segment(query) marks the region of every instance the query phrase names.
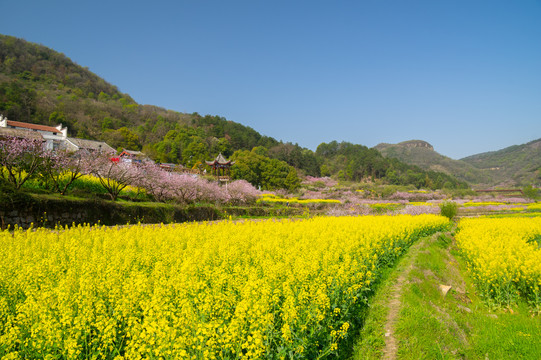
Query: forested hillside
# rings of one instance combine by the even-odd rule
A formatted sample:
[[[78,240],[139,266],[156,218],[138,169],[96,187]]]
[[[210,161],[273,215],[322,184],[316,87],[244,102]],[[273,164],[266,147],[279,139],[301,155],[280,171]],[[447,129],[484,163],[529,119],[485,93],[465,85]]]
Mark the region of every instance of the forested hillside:
[[[391,184],[412,184],[419,188],[423,187],[435,189],[438,188],[466,188],[468,183],[458,180],[450,175],[444,173],[427,170],[423,170],[417,166],[413,165],[409,165],[394,158],[385,158],[375,149],[370,149],[365,146],[353,144],[346,142],[339,143],[335,141],[329,143],[323,143],[319,145],[316,151],[317,155],[324,159],[324,164],[322,167],[322,174],[336,174],[339,179],[353,180],[358,181],[365,178],[377,179],[384,178]]]
[[[381,143],[374,147],[386,158],[395,158],[408,164],[416,165],[423,169],[441,172],[454,176],[458,179],[473,184],[491,184],[493,180],[490,173],[486,170],[477,168],[466,162],[459,160],[455,160],[440,154],[433,149],[432,145],[424,141],[418,140],[412,140],[394,144]]]
[[[129,95],[122,93],[115,87],[86,69],[74,63],[67,57],[46,47],[9,36],[0,35],[0,113],[12,120],[57,126],[59,122],[68,127],[70,136],[91,139],[103,140],[115,148],[120,149],[142,150],[156,161],[180,164],[189,167],[203,166],[205,160],[213,159],[219,152],[238,161],[234,176],[250,179],[253,184],[265,187],[295,187],[298,182],[295,174],[316,176],[330,175],[344,179],[358,181],[366,178],[381,179],[390,183],[411,184],[430,187],[465,187],[466,185],[447,175],[430,172],[390,159],[385,159],[376,150],[368,150],[365,146],[343,143],[335,146],[336,142],[321,145],[317,152],[262,135],[253,129],[218,116],[180,113],[155,106],[137,104]],[[289,177],[289,181],[276,182],[276,177]]]
[[[490,172],[491,176],[497,181],[501,183],[506,183],[510,185],[532,185],[541,186],[541,138],[525,144],[511,146],[500,150],[473,155],[460,160],[463,161],[479,169]]]

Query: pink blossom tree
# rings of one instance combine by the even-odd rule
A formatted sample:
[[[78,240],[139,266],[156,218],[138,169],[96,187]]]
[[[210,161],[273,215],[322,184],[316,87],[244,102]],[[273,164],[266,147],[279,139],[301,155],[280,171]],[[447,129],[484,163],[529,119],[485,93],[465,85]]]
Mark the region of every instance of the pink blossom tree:
[[[234,204],[246,204],[255,202],[258,196],[262,193],[246,180],[236,180],[227,185],[227,189],[229,196],[229,201]]]
[[[129,185],[136,184],[142,175],[141,171],[137,165],[125,162],[115,162],[111,160],[107,154],[100,154],[96,156],[96,158],[90,173],[98,178],[100,183],[109,194],[112,200],[116,201],[121,191]]]
[[[80,151],[76,153],[70,152],[63,150],[59,150],[47,156],[41,167],[42,174],[48,178],[53,183],[53,189],[63,195],[64,195],[72,183],[84,175],[91,173],[92,168],[96,159],[96,155],[85,151]]]
[[[6,137],[0,140],[0,165],[2,168],[0,172],[1,177],[19,189],[25,182],[36,174],[43,163],[45,158],[48,156],[44,149],[41,141],[12,137]]]
[[[154,198],[157,201],[164,202],[171,198],[170,189],[170,184],[171,178],[174,174],[163,170],[157,165],[147,161],[146,163],[138,164],[137,169],[139,176],[134,179],[134,183],[132,185],[145,190],[147,194]]]

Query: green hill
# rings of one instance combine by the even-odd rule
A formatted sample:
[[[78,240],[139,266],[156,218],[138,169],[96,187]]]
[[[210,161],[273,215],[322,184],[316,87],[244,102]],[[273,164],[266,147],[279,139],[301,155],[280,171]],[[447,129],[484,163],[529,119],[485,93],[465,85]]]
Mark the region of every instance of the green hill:
[[[406,163],[419,166],[422,169],[442,172],[472,184],[491,184],[492,180],[491,173],[485,170],[476,167],[464,161],[451,159],[436,152],[429,143],[421,140],[412,140],[394,144],[381,143],[374,147],[377,150],[384,156],[390,158],[395,158]]]
[[[478,169],[489,172],[496,183],[521,186],[530,184],[541,185],[541,138],[525,144],[512,146],[496,151],[489,152],[473,155],[460,160],[471,165]]]
[[[55,126],[61,123],[68,128],[70,136],[105,141],[116,149],[142,150],[155,161],[180,164],[193,167],[216,156],[220,152],[227,157],[234,157],[237,161],[256,162],[250,166],[251,170],[269,174],[275,172],[277,161],[271,162],[264,159],[280,160],[280,167],[287,173],[287,166],[295,167],[299,173],[314,176],[327,175],[358,181],[368,177],[395,184],[414,184],[419,187],[466,187],[465,183],[459,181],[448,175],[431,172],[391,159],[385,159],[376,151],[363,146],[346,143],[321,144],[317,152],[262,135],[253,129],[218,116],[180,113],[155,106],[138,104],[128,94],[122,93],[114,86],[72,61],[64,55],[46,47],[13,37],[0,34],[0,113],[12,120]]]
[[[466,182],[458,180],[452,175],[441,172],[428,169],[422,169],[416,165],[408,164],[392,157],[386,158],[376,149],[370,149],[362,145],[358,145],[345,142],[334,142],[320,144],[316,150],[316,154],[324,159],[325,172],[332,174],[336,174],[339,179],[358,181],[368,178],[372,179],[385,178],[388,183],[393,184],[412,184],[419,188],[467,188]]]
[[[202,116],[196,113],[186,114],[150,105],[139,105],[129,95],[121,93],[117,88],[86,69],[76,64],[64,55],[41,45],[35,44],[10,36],[0,35],[0,113],[13,120],[55,126],[61,123],[68,128],[70,136],[103,140],[115,148],[142,149],[158,161],[179,163],[187,165],[208,158],[222,150],[227,157],[237,150],[262,146],[271,148],[280,144],[277,140],[262,135],[250,128],[218,116]]]

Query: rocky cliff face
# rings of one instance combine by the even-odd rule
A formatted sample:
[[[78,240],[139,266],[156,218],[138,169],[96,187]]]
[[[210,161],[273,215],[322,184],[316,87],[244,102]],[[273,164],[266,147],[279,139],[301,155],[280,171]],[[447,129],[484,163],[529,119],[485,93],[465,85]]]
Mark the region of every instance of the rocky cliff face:
[[[434,150],[433,146],[427,142],[426,141],[418,140],[412,140],[408,141],[402,142],[396,145],[402,146],[408,148],[425,148],[430,150]]]

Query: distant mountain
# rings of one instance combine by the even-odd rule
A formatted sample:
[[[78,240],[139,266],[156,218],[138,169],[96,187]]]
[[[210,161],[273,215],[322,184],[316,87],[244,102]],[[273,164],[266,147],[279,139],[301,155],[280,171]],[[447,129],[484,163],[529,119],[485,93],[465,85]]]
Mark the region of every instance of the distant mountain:
[[[452,175],[441,172],[428,169],[423,169],[413,164],[409,164],[398,159],[390,157],[386,158],[380,152],[373,148],[370,149],[365,146],[343,142],[333,141],[329,143],[323,143],[319,145],[315,153],[324,160],[324,164],[322,167],[322,173],[336,174],[339,179],[354,181],[362,181],[367,178],[375,179],[384,178],[391,184],[412,184],[419,188],[467,188],[468,184]],[[423,142],[422,147],[432,148],[430,144]]]
[[[374,147],[377,150],[384,156],[390,158],[395,158],[409,164],[418,166],[423,169],[441,172],[451,175],[463,181],[473,184],[492,184],[492,179],[491,174],[487,171],[476,167],[471,164],[464,161],[451,159],[436,152],[431,144],[425,141],[419,140],[412,140],[394,144],[381,143]]]
[[[541,138],[525,144],[511,146],[501,150],[483,153],[466,157],[460,160],[469,164],[480,170],[489,172],[495,183],[510,185],[517,185],[522,186],[532,184],[537,185],[541,185]]]

